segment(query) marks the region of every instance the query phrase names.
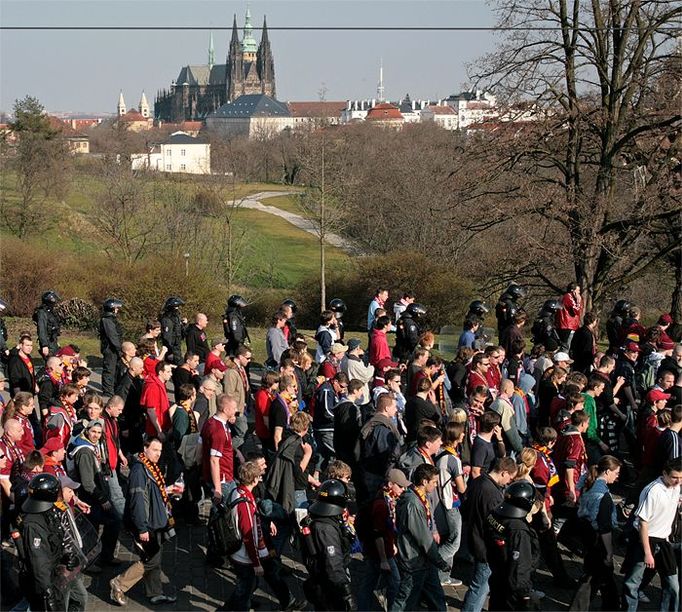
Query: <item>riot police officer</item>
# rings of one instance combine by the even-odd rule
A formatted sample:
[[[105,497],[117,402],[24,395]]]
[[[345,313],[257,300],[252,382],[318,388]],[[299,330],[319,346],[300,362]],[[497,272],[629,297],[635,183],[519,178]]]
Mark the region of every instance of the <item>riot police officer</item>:
[[[163,345],[167,347],[166,361],[172,364],[179,365],[183,363],[183,358],[181,342],[184,337],[187,323],[186,319],[181,319],[179,308],[186,303],[179,296],[170,296],[164,303],[163,310],[160,316],[160,321],[162,330],[161,335]]]
[[[310,547],[306,547],[309,555],[308,564],[310,576],[304,583],[304,593],[317,610],[351,610],[353,605],[349,570],[351,546],[355,536],[344,524],[343,513],[349,502],[347,487],[341,480],[332,479],[325,482],[320,486],[317,499],[309,508],[309,520],[307,524],[309,529]]]
[[[606,330],[609,343],[608,353],[613,356],[617,356],[619,352],[621,342],[623,323],[628,316],[631,305],[630,302],[624,299],[620,299],[615,304],[609,318],[606,323]]]
[[[228,355],[235,355],[236,351],[241,344],[250,344],[250,340],[245,318],[242,309],[248,306],[248,302],[240,295],[235,294],[229,297],[227,303],[227,308],[223,318],[224,333],[228,341],[226,351]]]
[[[54,312],[54,307],[60,300],[59,296],[54,290],[49,290],[42,294],[41,300],[41,304],[34,312],[33,319],[36,324],[40,353],[45,360],[49,355],[55,355],[59,348],[58,341],[61,330],[61,324],[59,318]]]
[[[557,299],[551,299],[545,301],[536,318],[531,329],[532,338],[533,344],[541,344],[549,351],[554,351],[560,346],[560,339],[555,326],[556,313],[562,308],[561,302]]]
[[[426,309],[421,304],[413,303],[408,305],[396,324],[396,343],[393,353],[395,359],[402,362],[406,362],[418,344],[421,333],[419,322],[426,314]]]
[[[21,556],[23,566],[20,577],[23,589],[27,595],[31,610],[64,610],[62,593],[55,583],[58,566],[63,563],[68,571],[78,567],[79,560],[73,551],[69,551],[65,544],[67,540],[60,518],[61,510],[54,504],[58,502],[61,486],[59,480],[52,474],[43,473],[35,476],[29,483],[28,496],[22,507],[21,530],[22,537]]]
[[[498,333],[498,337],[501,335],[503,330],[514,322],[513,318],[520,306],[518,302],[526,295],[526,289],[517,283],[511,283],[502,295],[501,295],[495,308],[495,312],[497,320]]]
[[[532,575],[535,569],[539,555],[539,545],[537,536],[526,519],[536,500],[536,489],[529,481],[520,480],[513,483],[506,489],[503,503],[488,516],[485,525],[485,541],[487,557],[491,572],[489,581],[490,591],[489,611],[528,610],[534,607],[531,599],[532,585]]]
[[[107,396],[112,396],[114,392],[116,367],[121,353],[121,347],[123,339],[123,331],[120,323],[117,317],[119,311],[123,305],[122,299],[114,298],[109,298],[104,301],[102,308],[102,316],[99,323],[99,329],[100,345],[103,358],[102,381],[103,394]]]
[[[329,303],[329,310],[334,312],[337,324],[336,331],[337,336],[337,340],[342,341],[344,336],[344,326],[342,318],[347,309],[345,302],[339,298],[333,298]]]

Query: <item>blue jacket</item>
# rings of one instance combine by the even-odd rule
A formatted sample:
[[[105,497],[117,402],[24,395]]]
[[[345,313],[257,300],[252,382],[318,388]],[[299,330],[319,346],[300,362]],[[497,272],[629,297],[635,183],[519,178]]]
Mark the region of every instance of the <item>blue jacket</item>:
[[[591,488],[587,491],[583,492],[579,500],[579,506],[577,512],[578,517],[589,520],[595,532],[599,532],[597,521],[600,505],[603,497],[610,494],[607,483],[602,479],[597,478]],[[615,504],[612,507],[612,527],[615,527],[617,523]],[[581,487],[580,481],[577,486]]]

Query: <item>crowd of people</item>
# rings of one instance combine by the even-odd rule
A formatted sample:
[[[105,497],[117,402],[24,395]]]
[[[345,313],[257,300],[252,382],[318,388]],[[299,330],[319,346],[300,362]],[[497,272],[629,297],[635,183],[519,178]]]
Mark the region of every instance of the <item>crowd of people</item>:
[[[350,338],[343,325],[344,301],[335,298],[322,313],[314,338],[298,332],[295,301],[287,298],[273,316],[265,340],[266,357],[259,384],[247,324],[248,301],[238,295],[229,296],[221,336],[208,338],[208,316],[198,312],[191,323],[181,315],[183,299],[172,295],[133,343],[117,319],[124,302],[113,297],[104,301],[99,328],[102,355],[101,392],[89,381],[92,373],[74,345],[60,346],[61,322],[54,310],[60,296],[47,290],[34,314],[35,330],[22,331],[14,345],[2,323],[0,351],[9,399],[2,402],[0,461],[3,605],[12,605],[25,596],[32,610],[85,610],[89,600],[82,575],[118,568],[109,582],[111,602],[126,607],[128,591],[141,580],[150,605],[175,603],[177,597],[162,586],[162,550],[177,530],[205,523],[199,505],[210,500],[206,537],[206,563],[214,568],[230,564],[236,586],[221,610],[248,610],[261,577],[284,610],[384,610],[446,609],[445,589],[464,586],[457,576],[470,575],[461,609],[468,611],[541,609],[543,594],[535,585],[536,570],[542,561],[575,610],[589,610],[597,592],[604,610],[636,610],[656,572],[660,579],[660,610],[679,610],[682,459],[682,344],[669,336],[672,317],[664,312],[646,327],[640,308],[619,299],[605,325],[609,348],[600,351],[600,324],[594,312],[585,312],[579,285],[571,283],[561,298],[547,300],[534,318],[523,309],[524,288],[513,282],[496,303],[497,343],[484,323],[489,308],[479,299],[470,304],[452,361],[437,354],[434,334],[426,328],[427,309],[407,290],[390,304],[388,288],[378,287],[367,311],[367,336]],[[306,565],[305,601],[294,597],[283,555],[296,556]],[[138,560],[123,571],[117,554],[122,529],[129,533]],[[582,573],[568,571],[566,551],[584,557]],[[619,546],[625,550],[621,582],[613,556]],[[19,584],[5,555],[13,549]],[[33,360],[34,342],[44,365],[41,371]],[[621,476],[620,495],[615,499],[611,489]],[[362,566],[350,574],[352,555]]]

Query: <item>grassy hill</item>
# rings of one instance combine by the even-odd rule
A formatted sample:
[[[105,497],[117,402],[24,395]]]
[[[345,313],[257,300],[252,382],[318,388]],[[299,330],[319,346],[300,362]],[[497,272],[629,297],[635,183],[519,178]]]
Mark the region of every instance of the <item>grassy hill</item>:
[[[250,209],[237,209],[234,219],[233,236],[244,236],[245,257],[241,267],[243,274],[238,280],[239,284],[259,288],[291,289],[305,278],[316,273],[319,267],[319,249],[316,237],[299,229],[279,217]],[[62,201],[48,202],[47,213],[53,217],[54,223],[46,231],[31,235],[26,239],[30,245],[75,256],[86,263],[89,256],[102,253],[106,244],[97,226],[96,208],[105,184],[91,168],[84,168],[77,165],[68,194]],[[151,174],[135,179],[146,182],[146,186],[155,192],[167,188],[169,184],[191,198],[197,190],[215,183],[215,177],[169,176]],[[231,186],[225,192],[238,199],[264,191],[287,190],[287,186],[276,184],[250,183]],[[16,189],[16,177],[11,171],[2,171],[3,198],[10,205],[20,202]],[[327,258],[330,265],[338,266],[347,260],[347,256],[339,249],[327,247]],[[290,197],[265,199],[266,204],[276,206],[279,201],[288,210],[293,210],[294,204]],[[0,238],[8,234],[7,228],[1,227]]]

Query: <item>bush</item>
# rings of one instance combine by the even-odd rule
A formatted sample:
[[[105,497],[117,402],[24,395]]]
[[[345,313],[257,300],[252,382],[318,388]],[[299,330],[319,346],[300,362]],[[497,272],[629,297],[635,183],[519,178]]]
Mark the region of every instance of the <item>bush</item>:
[[[251,304],[245,309],[245,315],[249,326],[258,327],[256,326],[269,327],[271,323],[272,317],[285,299],[292,298],[298,304],[299,299],[298,296],[289,291],[280,289],[265,289],[249,294],[245,293],[244,296]]]
[[[61,320],[63,327],[79,331],[98,330],[100,314],[99,309],[92,304],[79,298],[72,298],[60,302],[55,308],[55,312]]]
[[[399,252],[388,255],[357,258],[353,260],[353,268],[348,270],[330,270],[327,275],[327,299],[342,298],[348,309],[343,319],[347,330],[366,330],[367,308],[378,286],[386,286],[390,292],[387,307],[391,316],[394,302],[400,299],[402,293],[407,290],[415,292],[417,301],[425,306],[428,312],[427,325],[434,330],[448,324],[460,324],[472,295],[472,288],[469,282],[456,276],[450,266],[440,263],[425,255],[411,252]],[[306,279],[297,289],[300,300],[297,321],[299,325],[316,328],[319,322],[319,277]]]

